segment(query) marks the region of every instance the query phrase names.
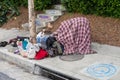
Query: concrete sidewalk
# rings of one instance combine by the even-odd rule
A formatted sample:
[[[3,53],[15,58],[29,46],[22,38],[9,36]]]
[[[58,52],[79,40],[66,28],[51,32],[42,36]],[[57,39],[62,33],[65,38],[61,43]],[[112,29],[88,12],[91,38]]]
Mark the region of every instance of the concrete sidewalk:
[[[52,58],[47,58],[40,60],[30,60],[19,55],[8,52],[7,49],[3,48],[0,48],[0,57],[1,57],[11,62],[15,63],[24,68],[28,70],[33,73],[34,72],[36,71],[36,65],[37,67],[38,68],[48,70],[59,75],[60,75],[71,78],[69,79],[68,80],[72,79],[75,80],[119,80],[120,78],[120,70],[119,72],[120,64],[120,47],[111,46],[107,45],[101,45],[93,42],[92,47],[96,52],[97,50],[97,54],[93,54],[85,55],[83,59],[82,60],[74,61],[70,62],[61,60],[59,57],[59,56]],[[98,65],[97,66],[97,67],[94,66]],[[91,73],[88,72],[90,71]],[[95,67],[92,67],[93,66]],[[38,69],[37,70],[38,72]],[[90,69],[92,70],[89,70]],[[94,70],[96,71],[93,71]]]
[[[3,49],[1,46],[0,51],[0,57],[5,59],[18,65],[24,68],[32,73],[39,74],[40,74],[42,70],[49,72],[59,77],[65,78],[65,80],[120,80],[120,47],[117,47],[108,45],[104,45],[96,43],[93,43],[92,45],[92,49],[98,52],[96,53],[98,54],[93,54],[85,55],[83,59],[81,60],[75,61],[69,62],[71,61],[64,61],[59,58],[59,56],[52,58],[47,58],[40,60],[30,60],[19,55],[14,54],[9,52],[8,51],[5,47]],[[0,41],[6,40],[7,41],[12,38],[15,38],[17,36],[25,36],[25,35],[29,36],[29,32],[13,29],[12,30],[8,30],[0,29]]]

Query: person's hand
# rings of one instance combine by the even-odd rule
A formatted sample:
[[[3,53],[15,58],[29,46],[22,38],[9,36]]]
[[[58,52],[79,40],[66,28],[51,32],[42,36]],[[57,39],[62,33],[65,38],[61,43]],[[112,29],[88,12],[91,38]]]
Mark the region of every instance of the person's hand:
[[[42,32],[45,32],[46,30],[47,29],[43,29]]]
[[[54,27],[52,26],[50,22],[49,24],[48,22],[47,27],[51,29],[52,28]]]

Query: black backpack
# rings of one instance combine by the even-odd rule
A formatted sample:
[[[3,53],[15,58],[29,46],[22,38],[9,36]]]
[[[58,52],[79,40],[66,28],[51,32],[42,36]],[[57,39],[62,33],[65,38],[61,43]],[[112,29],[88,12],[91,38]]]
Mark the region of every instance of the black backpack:
[[[48,37],[48,39],[46,41],[47,50],[49,55],[52,57],[59,55],[62,55],[63,49],[63,45],[58,42],[57,41],[55,37],[50,37],[52,36]],[[57,45],[54,44],[57,43]]]
[[[57,41],[55,37],[49,36],[51,37],[48,37],[47,41],[46,39],[46,43],[47,49],[53,48],[52,47],[52,46],[55,41]]]

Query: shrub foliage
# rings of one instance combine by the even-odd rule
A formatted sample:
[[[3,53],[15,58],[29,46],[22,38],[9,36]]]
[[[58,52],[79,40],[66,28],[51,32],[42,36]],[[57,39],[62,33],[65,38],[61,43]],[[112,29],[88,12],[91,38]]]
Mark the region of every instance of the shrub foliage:
[[[0,3],[0,26],[3,26],[1,25],[7,21],[7,19],[8,19],[15,15],[19,15],[19,12],[16,6],[16,3],[12,0],[1,0]]]
[[[120,0],[62,0],[63,5],[66,7],[69,12],[79,12],[85,14],[94,14],[102,16],[106,16],[120,18]]]

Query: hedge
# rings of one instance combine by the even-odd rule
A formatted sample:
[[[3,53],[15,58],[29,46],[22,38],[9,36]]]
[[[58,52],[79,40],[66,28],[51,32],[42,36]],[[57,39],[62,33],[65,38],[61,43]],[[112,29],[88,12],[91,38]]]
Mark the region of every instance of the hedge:
[[[120,18],[120,0],[62,0],[62,3],[66,8],[69,12],[77,12],[85,14],[93,14],[102,16],[106,16]]]

